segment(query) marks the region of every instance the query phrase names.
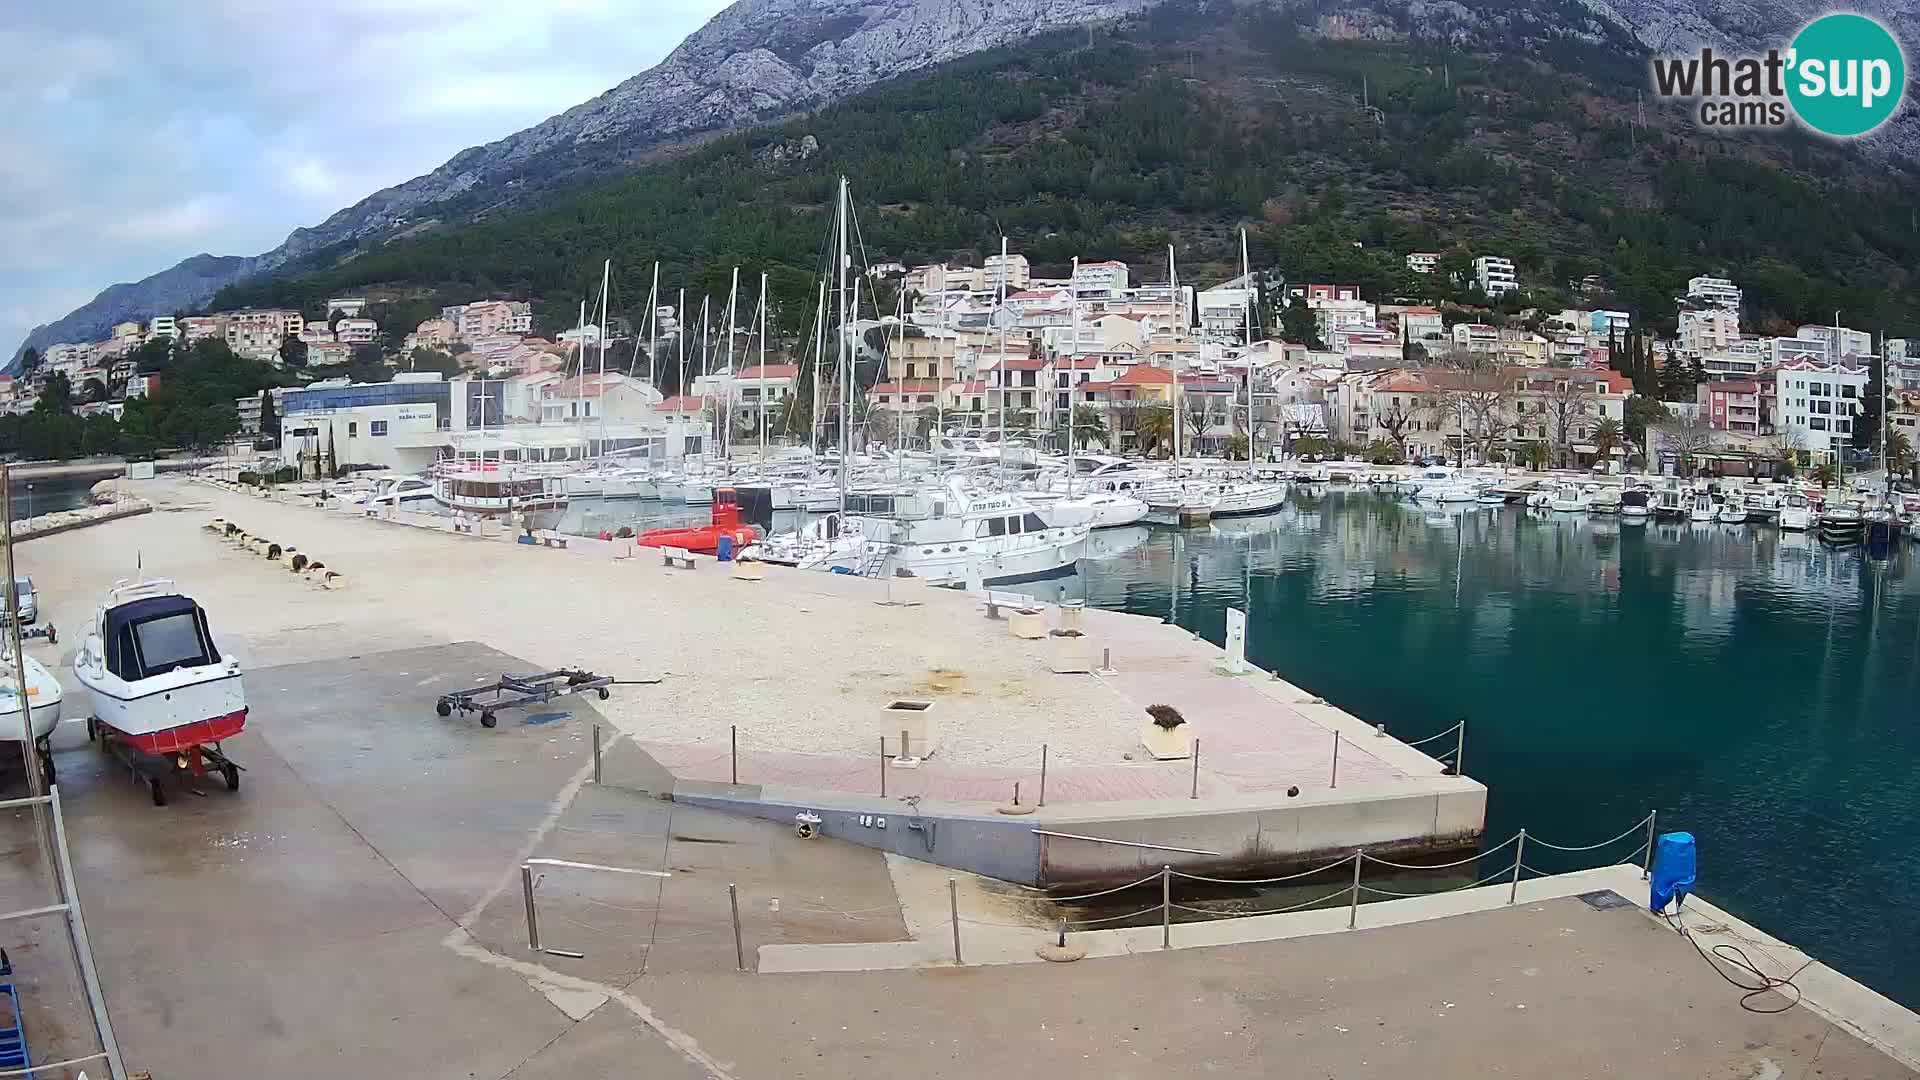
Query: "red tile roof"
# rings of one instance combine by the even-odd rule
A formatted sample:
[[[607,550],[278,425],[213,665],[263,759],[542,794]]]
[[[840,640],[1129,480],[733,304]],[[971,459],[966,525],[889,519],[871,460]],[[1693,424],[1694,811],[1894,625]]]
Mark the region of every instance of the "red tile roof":
[[[1017,357],[1009,355],[998,363],[994,367],[1014,371],[1036,371],[1043,370],[1049,363],[1045,360],[1021,356]]]
[[[1135,366],[1111,385],[1124,386],[1143,386],[1152,385],[1171,386],[1175,381],[1172,372],[1164,368],[1143,364]]]
[[[656,406],[656,411],[663,413],[697,413],[703,410],[708,399],[701,397],[680,395],[665,399],[660,405]]]

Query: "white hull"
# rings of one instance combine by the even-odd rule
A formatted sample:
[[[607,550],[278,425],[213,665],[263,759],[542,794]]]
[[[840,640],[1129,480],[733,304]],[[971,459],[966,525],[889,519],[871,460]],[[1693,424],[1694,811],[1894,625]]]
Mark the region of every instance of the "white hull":
[[[656,499],[660,496],[652,481],[644,477],[599,473],[580,473],[567,475],[563,479],[563,492],[570,497]]]
[[[1220,517],[1266,513],[1277,510],[1284,504],[1287,492],[1286,486],[1282,484],[1239,484],[1228,487],[1217,496],[1212,507],[1212,516]]]
[[[185,669],[129,683],[96,668],[84,668],[76,661],[75,675],[90,692],[94,716],[101,722],[127,735],[148,735],[231,714],[245,708],[245,696],[237,666],[229,673],[226,665],[216,668]]]
[[[984,584],[1052,576],[1071,572],[1084,552],[1090,529],[1081,528],[1049,530],[1062,534],[1061,538],[1049,539],[1047,534],[1009,538],[1020,543],[1002,546],[995,550],[977,550],[962,554],[958,545],[941,545],[930,548],[911,546],[892,553],[882,566],[881,576],[891,576],[901,568],[933,585],[965,584],[972,569],[977,569]]]
[[[1779,528],[1790,531],[1806,531],[1811,529],[1813,522],[1811,509],[1807,507],[1783,507],[1779,513],[1778,524]]]
[[[1147,517],[1150,508],[1144,501],[1126,496],[1101,494],[1044,501],[1036,500],[1046,521],[1053,526],[1087,526],[1094,529],[1118,528],[1137,524]]]
[[[40,662],[29,656],[24,661],[29,692],[28,701],[33,739],[46,737],[60,722],[63,706],[63,695],[60,683]],[[18,703],[13,690],[13,674],[11,660],[0,658],[5,670],[0,673],[0,724],[0,741],[18,741],[23,734]]]
[[[1711,509],[1702,510],[1696,509],[1688,512],[1689,522],[1698,523],[1710,523],[1715,521],[1717,517],[1717,510]]]

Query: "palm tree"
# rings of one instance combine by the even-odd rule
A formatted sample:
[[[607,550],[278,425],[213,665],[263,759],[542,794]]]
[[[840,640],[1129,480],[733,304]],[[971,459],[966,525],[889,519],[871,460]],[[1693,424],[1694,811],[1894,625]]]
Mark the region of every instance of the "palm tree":
[[[1620,423],[1611,417],[1602,417],[1594,427],[1591,440],[1596,447],[1601,461],[1606,461],[1610,455],[1612,450],[1619,446],[1622,435]]]
[[[1174,421],[1171,407],[1151,407],[1141,411],[1136,422],[1137,450],[1144,455],[1150,456],[1172,445]]]
[[[1905,433],[1896,431],[1889,434],[1886,450],[1886,463],[1889,474],[1904,475],[1910,473],[1914,468],[1916,459],[1912,441]]]
[[[1833,463],[1829,461],[1823,461],[1812,469],[1812,477],[1823,489],[1831,486],[1837,480],[1837,471]]]
[[[1544,470],[1550,456],[1549,448],[1544,441],[1535,440],[1527,443],[1523,451],[1526,463],[1530,469],[1536,472]]]
[[[1095,406],[1079,403],[1072,412],[1072,434],[1075,448],[1084,449],[1091,443],[1106,449],[1111,446],[1110,434],[1104,412]]]

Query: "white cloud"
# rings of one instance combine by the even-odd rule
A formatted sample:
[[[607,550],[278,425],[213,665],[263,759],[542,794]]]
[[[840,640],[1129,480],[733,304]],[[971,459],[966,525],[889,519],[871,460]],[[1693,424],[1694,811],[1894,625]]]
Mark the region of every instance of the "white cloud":
[[[194,253],[254,254],[275,246],[294,227],[313,224],[377,189],[429,171],[463,148],[500,138],[579,103],[654,64],[728,0],[546,0],[541,4],[474,5],[468,0],[318,0],[292,8],[257,0],[93,0],[83,5],[11,5],[1,37],[0,104],[10,121],[0,138],[0,343],[8,351],[32,325],[58,317],[112,282],[139,279]]]

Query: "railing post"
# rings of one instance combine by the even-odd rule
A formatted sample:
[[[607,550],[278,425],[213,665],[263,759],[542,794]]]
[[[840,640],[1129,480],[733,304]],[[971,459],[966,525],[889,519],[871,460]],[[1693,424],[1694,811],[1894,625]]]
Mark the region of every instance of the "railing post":
[[[597,785],[601,783],[602,777],[602,756],[601,729],[599,724],[595,723],[591,726],[592,749],[592,782]]]
[[[1457,736],[1454,772],[1455,776],[1464,776],[1464,743],[1466,723],[1466,718],[1462,717],[1457,725]]]
[[[957,885],[955,879],[949,878],[948,882],[954,959],[956,966],[962,965],[960,930],[957,909]]]
[[[1657,809],[1649,812],[1647,842],[1643,862],[1643,880],[1649,879],[1654,853],[1654,845],[1657,833]]]
[[[1193,742],[1192,755],[1192,778],[1190,799],[1198,799],[1198,784],[1201,748],[1201,740],[1197,738]]]
[[[1359,901],[1361,873],[1364,856],[1360,849],[1356,849],[1353,857],[1354,869],[1350,895],[1349,929],[1355,929],[1357,924],[1357,912]]]
[[[743,972],[747,970],[745,966],[741,924],[737,899],[737,888],[735,883],[729,883],[728,888],[733,934],[735,942],[737,970]]]
[[[540,948],[537,917],[535,908],[533,871],[531,867],[522,865],[521,874],[529,950],[540,952]]]
[[[885,738],[881,735],[880,742],[879,769],[880,781],[880,794],[881,798],[886,798],[886,757],[884,747]]]
[[[1163,949],[1170,949],[1171,901],[1171,870],[1170,865],[1163,864],[1161,877],[1162,885],[1162,913]]]
[[[1509,905],[1515,904],[1517,897],[1517,887],[1520,881],[1527,833],[1523,826],[1518,835],[1509,900]]]
[[[737,736],[737,725],[730,725],[730,780],[733,785],[738,786]]]
[[[1043,742],[1038,801],[1037,805],[1042,808],[1045,804],[1048,757],[1048,745]]]
[[[1339,755],[1341,739],[1340,734],[1337,730],[1334,735],[1330,784],[1330,788],[1337,788]]]

